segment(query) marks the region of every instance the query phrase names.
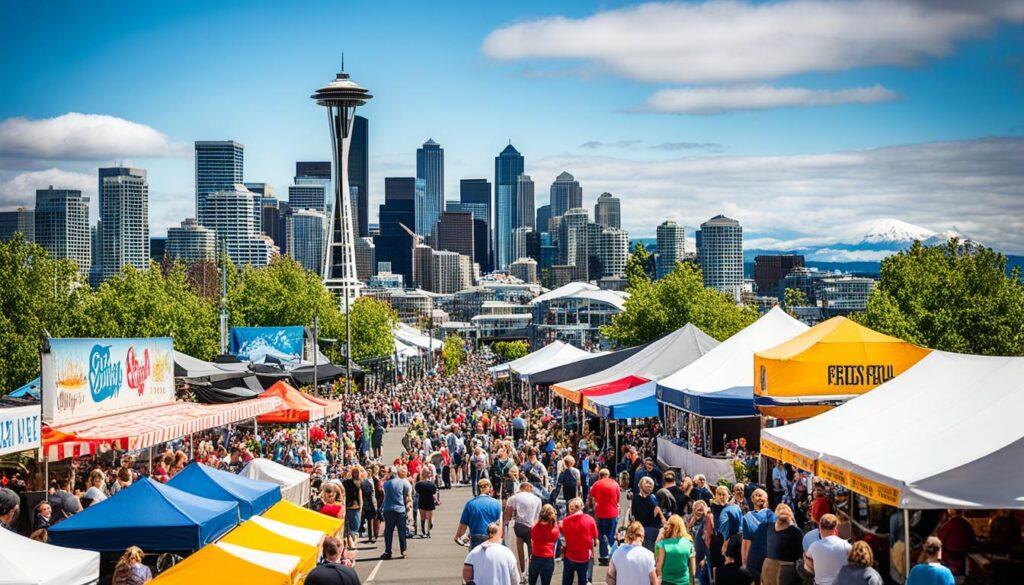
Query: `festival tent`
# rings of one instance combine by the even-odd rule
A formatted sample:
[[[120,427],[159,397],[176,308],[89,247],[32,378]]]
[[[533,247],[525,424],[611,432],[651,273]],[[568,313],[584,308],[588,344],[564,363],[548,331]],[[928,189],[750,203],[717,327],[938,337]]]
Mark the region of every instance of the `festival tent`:
[[[595,396],[617,392],[654,380],[658,380],[693,362],[720,343],[690,323],[683,327],[651,343],[641,351],[616,365],[591,375],[556,384],[551,388],[562,397],[575,403],[580,403],[584,396]]]
[[[620,392],[599,396],[589,396],[584,398],[584,409],[606,419],[617,420],[636,418],[653,418],[659,415],[658,407],[654,387],[649,384],[643,384]]]
[[[20,398],[40,400],[40,378],[37,377],[20,387],[10,392],[6,397],[13,398]]]
[[[315,530],[331,535],[337,535],[343,526],[343,519],[333,518],[294,504],[286,500],[282,500],[261,515],[262,517],[299,527]]]
[[[49,531],[50,542],[57,545],[104,552],[122,552],[133,544],[147,551],[179,551],[196,550],[217,539],[239,523],[238,503],[213,500],[190,494],[147,478],[143,478],[104,501],[97,503],[51,527]]]
[[[246,369],[229,369],[217,364],[205,361],[188,355],[175,349],[174,354],[174,369],[176,378],[185,378],[193,380],[204,380],[208,382],[217,382],[227,380],[236,380],[253,375]]]
[[[277,484],[253,479],[211,467],[194,461],[171,478],[167,485],[198,496],[215,500],[238,502],[241,520],[245,520],[268,509],[281,499],[281,489]]]
[[[100,568],[100,553],[91,551],[59,547],[33,540],[6,529],[0,529],[0,585],[84,585],[98,582]]]
[[[511,372],[521,375],[528,375],[533,372],[544,370],[574,362],[592,356],[592,354],[562,341],[555,341],[534,352],[512,361],[492,366],[489,370],[492,375],[501,375]]]
[[[699,359],[651,385],[657,387],[657,398],[661,402],[701,416],[719,418],[754,417],[758,415],[753,402],[753,357],[756,352],[774,347],[808,330],[807,326],[791,317],[780,308],[775,307],[752,324],[727,339]]]
[[[346,367],[343,365],[328,363],[319,363],[316,368],[311,364],[299,366],[294,368],[289,371],[292,381],[299,386],[305,386],[314,384],[314,372],[318,384],[332,382],[340,378],[344,378],[347,372]],[[351,366],[352,379],[355,381],[361,381],[365,374],[363,369],[354,363]]]
[[[418,330],[406,324],[400,322],[396,324],[394,331],[394,337],[402,343],[409,346],[427,350],[431,349],[440,350],[444,343],[438,339],[434,339]]]
[[[811,417],[868,391],[904,372],[928,354],[930,350],[872,330],[843,317],[834,317],[775,347],[754,354],[754,389],[755,403],[762,415],[791,419]]]
[[[279,381],[272,386],[261,396],[261,400],[276,397],[282,401],[283,407],[271,412],[264,414],[256,419],[261,423],[291,423],[306,422],[333,417],[340,413],[343,407],[340,402],[318,398],[299,391],[283,381]]]
[[[536,372],[530,373],[530,383],[543,386],[583,377],[602,371],[618,364],[646,348],[648,344],[637,346],[601,354],[590,354],[590,357],[563,365]]]
[[[868,497],[897,507],[913,509],[975,508],[984,509],[1024,509],[1024,485],[1020,480],[1024,457],[1024,429],[1019,420],[1024,407],[1024,358],[977,356],[934,351],[898,377],[830,411],[806,420],[762,431],[763,454],[792,463]]]
[[[324,532],[298,527],[258,516],[254,517],[241,524],[222,538],[220,542],[261,551],[297,556],[300,560],[297,568],[300,573],[308,573],[315,565],[320,552],[319,547],[325,536]]]
[[[297,556],[271,553],[249,549],[226,543],[216,543],[205,547],[159,575],[151,583],[161,585],[194,585],[198,583],[244,583],[248,585],[293,585],[299,576],[298,567],[300,560]]]
[[[306,505],[310,498],[310,474],[290,468],[265,458],[255,458],[246,464],[238,475],[252,479],[275,484],[280,487],[281,498],[301,506]]]

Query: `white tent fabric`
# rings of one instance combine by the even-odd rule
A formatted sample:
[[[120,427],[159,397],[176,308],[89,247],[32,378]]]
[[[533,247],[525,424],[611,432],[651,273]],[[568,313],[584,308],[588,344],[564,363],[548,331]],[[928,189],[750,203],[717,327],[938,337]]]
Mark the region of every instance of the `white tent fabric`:
[[[693,394],[708,394],[740,389],[749,390],[752,403],[754,379],[753,362],[754,354],[778,345],[807,330],[808,326],[791,317],[780,308],[775,307],[752,324],[730,337],[695,361],[657,382],[657,386]]]
[[[293,572],[301,560],[298,556],[280,554],[261,551],[222,542],[212,544],[232,555],[250,563],[287,576]]]
[[[615,381],[628,376],[636,376],[651,380],[659,380],[686,365],[691,363],[718,345],[718,341],[708,335],[692,324],[687,325],[651,343],[644,349],[616,365],[594,374],[557,384],[562,389],[576,392],[590,387]]]
[[[431,337],[412,327],[403,323],[398,323],[395,328],[394,333],[395,338],[405,344],[411,346],[429,350],[431,347],[435,350],[441,349],[443,342],[435,338],[431,342]]]
[[[851,474],[899,490],[898,506],[912,509],[971,508],[998,509],[1024,509],[1024,484],[1020,480],[1024,459],[1024,428],[1018,419],[1024,408],[1024,358],[975,356],[934,351],[904,373],[837,408],[798,423],[762,430],[762,449],[767,441],[796,454]]]
[[[55,546],[35,541],[5,529],[0,529],[0,585],[84,585],[98,582],[100,568],[100,554],[96,552]]]
[[[283,498],[299,506],[305,506],[310,498],[310,475],[301,471],[295,470],[265,458],[255,458],[245,465],[239,473],[243,476],[252,479],[274,483],[280,486]]]
[[[601,289],[598,286],[585,282],[576,281],[578,282],[572,282],[540,295],[531,300],[529,304],[536,304],[572,295],[582,291],[596,291]]]
[[[419,355],[419,350],[412,346],[406,344],[395,338],[394,342],[395,344],[395,351],[399,358],[413,357]]]
[[[596,355],[580,349],[561,341],[555,341],[521,358],[493,366],[488,370],[494,375],[504,374],[510,371],[522,376],[567,364]]]
[[[319,546],[326,535],[326,533],[281,522],[257,515],[253,515],[248,521],[258,525],[266,529],[291,540],[312,546]]]

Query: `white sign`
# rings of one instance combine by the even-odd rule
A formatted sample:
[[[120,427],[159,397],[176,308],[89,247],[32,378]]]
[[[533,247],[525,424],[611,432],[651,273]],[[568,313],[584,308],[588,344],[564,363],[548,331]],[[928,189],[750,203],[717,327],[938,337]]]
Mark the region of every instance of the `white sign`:
[[[41,446],[41,409],[39,405],[8,408],[0,408],[0,455],[36,449]]]
[[[50,351],[43,354],[41,381],[43,416],[48,423],[55,424],[113,413],[161,403],[173,402],[175,398],[173,360],[173,342],[171,338],[138,338],[134,339],[49,339]]]

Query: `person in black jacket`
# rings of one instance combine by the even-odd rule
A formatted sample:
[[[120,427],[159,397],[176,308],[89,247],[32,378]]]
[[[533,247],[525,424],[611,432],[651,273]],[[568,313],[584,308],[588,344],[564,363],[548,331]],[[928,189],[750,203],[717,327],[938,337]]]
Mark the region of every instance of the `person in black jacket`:
[[[328,536],[323,543],[324,562],[312,570],[305,579],[305,583],[309,585],[360,585],[360,580],[355,570],[351,567],[344,564],[344,553],[341,541],[337,537]]]

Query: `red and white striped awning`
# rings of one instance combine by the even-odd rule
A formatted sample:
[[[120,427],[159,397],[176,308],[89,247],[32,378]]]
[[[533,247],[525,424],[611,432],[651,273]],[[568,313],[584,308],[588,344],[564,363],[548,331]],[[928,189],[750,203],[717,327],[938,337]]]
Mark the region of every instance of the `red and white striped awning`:
[[[102,446],[110,446],[122,450],[139,450],[166,442],[198,432],[250,419],[283,408],[283,402],[277,397],[251,399],[235,403],[210,405],[184,402],[171,403],[63,424],[57,427],[43,429],[43,444],[47,457],[52,461],[94,453]]]

